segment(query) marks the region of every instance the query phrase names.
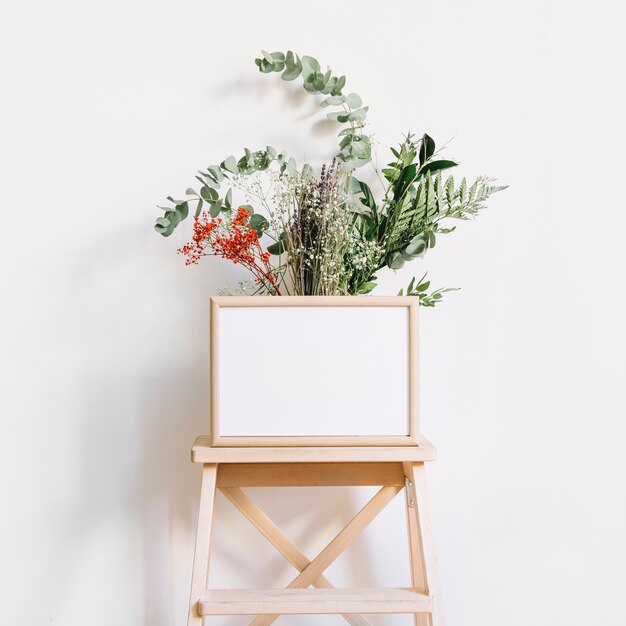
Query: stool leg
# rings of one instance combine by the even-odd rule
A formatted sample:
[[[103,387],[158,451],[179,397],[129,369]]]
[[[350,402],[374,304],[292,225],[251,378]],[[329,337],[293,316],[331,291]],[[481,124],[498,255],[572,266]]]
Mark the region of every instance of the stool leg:
[[[203,464],[203,471],[196,540],[193,564],[190,601],[187,626],[202,626],[203,618],[197,613],[197,602],[207,587],[210,553],[210,549],[213,521],[214,501],[216,485],[217,464]]]
[[[412,581],[413,587],[430,594],[433,599],[434,605],[432,614],[415,614],[415,626],[444,626],[444,621],[436,558],[431,529],[430,511],[426,487],[425,463],[403,463],[405,475],[412,485],[414,497],[411,507],[409,501],[412,495],[407,492],[407,523],[409,539]]]

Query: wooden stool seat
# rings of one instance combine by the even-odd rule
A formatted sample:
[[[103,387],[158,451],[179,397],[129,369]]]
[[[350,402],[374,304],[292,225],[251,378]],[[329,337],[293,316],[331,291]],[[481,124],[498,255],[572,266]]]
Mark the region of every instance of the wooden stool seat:
[[[270,626],[280,615],[307,614],[340,614],[352,626],[371,626],[365,614],[414,614],[415,626],[444,626],[430,527],[424,467],[426,461],[436,460],[436,449],[422,436],[417,446],[371,447],[212,447],[210,437],[198,437],[192,449],[192,461],[204,465],[189,611],[188,626],[202,626],[204,615],[254,615],[250,626]],[[381,487],[370,500],[315,558],[309,559],[243,491],[241,487],[269,487],[316,486],[377,486]],[[207,589],[215,492],[220,490],[298,572],[286,589]],[[324,572],[399,492],[406,489],[407,516],[412,588],[338,589],[324,576]]]
[[[312,462],[316,463],[333,462],[353,462],[357,461],[368,462],[388,462],[392,461],[403,462],[411,461],[416,462],[434,461],[437,457],[437,450],[424,436],[418,436],[419,446],[402,446],[324,447],[211,447],[211,436],[200,436],[196,440],[192,449],[191,457],[192,463],[243,463]]]

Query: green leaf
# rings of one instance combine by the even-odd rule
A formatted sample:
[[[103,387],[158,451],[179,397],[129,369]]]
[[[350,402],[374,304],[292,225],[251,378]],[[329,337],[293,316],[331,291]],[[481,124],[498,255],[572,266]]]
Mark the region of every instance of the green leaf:
[[[207,186],[205,186],[200,189],[200,194],[202,198],[208,202],[212,202],[218,199],[218,194],[216,190]]]
[[[325,95],[330,94],[334,91],[337,82],[337,78],[335,77],[330,77],[326,82],[325,86],[321,89],[321,93]]]
[[[350,142],[350,152],[353,157],[360,159],[365,159],[369,160],[371,157],[371,145],[369,139],[366,137],[358,137]]]
[[[213,219],[214,218],[218,217],[221,211],[222,207],[222,201],[223,200],[219,199],[210,205],[210,215]]]
[[[351,111],[347,118],[347,121],[361,121],[365,120],[367,112],[370,107],[367,106]]]
[[[395,180],[399,177],[401,170],[399,170],[395,168],[383,168],[381,171],[386,179],[391,182]]]
[[[270,54],[272,61],[275,64],[281,64],[285,62],[285,55],[281,52],[274,52]]]
[[[361,181],[357,181],[360,189],[364,197],[360,200],[364,205],[369,207],[375,213],[377,208],[375,200],[370,188],[367,184]]]
[[[439,160],[435,161],[432,161],[428,163],[421,169],[420,174],[424,174],[430,172],[442,170],[454,167],[458,165],[456,162],[449,160]]]
[[[255,58],[255,64],[259,67],[259,71],[263,73],[271,73],[274,69],[273,64],[268,62],[265,58]]]
[[[378,285],[374,282],[369,281],[362,284],[361,284],[357,290],[358,295],[359,294],[366,294],[371,292],[371,291]]]
[[[173,228],[171,228],[171,224],[168,218],[162,217],[157,219],[155,223],[154,228],[157,232],[166,237],[170,236],[173,231]]]
[[[422,139],[419,151],[419,157],[420,165],[424,164],[435,152],[435,142],[430,136],[425,133],[422,138]]]
[[[335,95],[341,95],[342,90],[345,85],[346,81],[346,76],[342,76],[337,79],[337,82],[334,89],[333,90],[332,94]]]
[[[343,104],[346,99],[342,96],[330,96],[323,100],[320,104],[321,107],[334,106],[338,106]]]
[[[297,171],[297,164],[294,158],[290,157],[288,161],[286,162],[285,166],[285,170],[288,174],[293,175],[295,175]]]
[[[400,199],[410,184],[414,181],[416,174],[417,167],[416,164],[411,164],[408,166],[403,168],[394,186],[394,195],[396,199]]]
[[[391,269],[396,270],[400,269],[405,265],[405,260],[401,254],[397,253],[392,255],[387,264]]]
[[[290,69],[287,66],[281,75],[282,80],[289,81],[295,80],[302,72],[301,66],[298,65]]]
[[[279,255],[286,251],[287,247],[286,241],[287,239],[286,233],[282,232],[279,237],[278,241],[274,243],[267,247],[267,251],[274,255]]]
[[[221,168],[226,170],[234,174],[238,174],[239,172],[236,160],[233,156],[229,156],[228,158],[224,160],[221,164]]]
[[[184,203],[177,205],[176,210],[175,212],[179,215],[179,219],[177,223],[187,218],[189,210],[189,206],[188,202],[184,202]]]
[[[413,256],[421,256],[425,253],[428,248],[428,241],[424,234],[420,233],[411,239],[405,250],[408,255]]]
[[[318,61],[314,58],[309,56],[303,56],[301,60],[302,68],[302,75],[305,80],[311,75],[320,72],[320,65]]]
[[[233,208],[232,207],[232,189],[229,189],[225,197],[224,202],[224,208],[229,209]]]
[[[203,205],[203,200],[200,198],[198,201],[195,212],[195,217],[197,217],[200,215]]]
[[[254,214],[250,217],[249,224],[250,228],[256,231],[259,237],[260,237],[263,233],[269,226],[269,222],[265,217],[260,214]]]
[[[212,165],[207,167],[208,172],[210,172],[217,182],[223,181],[224,177],[222,171],[219,166],[215,165]]]
[[[362,99],[358,94],[354,93],[350,93],[345,99],[347,105],[352,109],[359,109],[362,105]]]
[[[312,179],[314,176],[314,171],[311,165],[307,163],[305,163],[302,168],[301,175],[303,179]]]

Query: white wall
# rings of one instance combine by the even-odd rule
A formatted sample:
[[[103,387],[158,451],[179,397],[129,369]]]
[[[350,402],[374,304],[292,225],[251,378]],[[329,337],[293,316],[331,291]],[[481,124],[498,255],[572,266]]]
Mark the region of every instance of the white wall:
[[[440,447],[440,461],[429,470],[447,618],[450,626],[622,626],[626,514],[624,445],[624,150],[623,11],[619,2],[469,1],[369,3],[236,3],[128,1],[91,2],[3,0],[0,6],[0,169],[2,209],[1,440],[2,509],[0,622],[14,626],[172,626],[185,620],[200,472],[187,461],[194,436],[207,431],[208,296],[241,274],[219,262],[186,269],[174,250],[189,236],[187,227],[166,241],[151,231],[158,201],[185,191],[196,169],[248,147],[271,144],[312,160],[328,155],[335,141],[311,98],[301,97],[277,79],[258,75],[252,61],[260,48],[297,50],[331,63],[367,101],[382,153],[407,130],[426,131],[441,142],[455,136],[448,153],[458,158],[468,176],[486,172],[511,185],[475,223],[464,224],[421,263],[383,279],[379,294],[393,293],[426,267],[436,285],[463,286],[437,310],[423,311],[423,430]],[[293,574],[220,496],[212,584],[283,584]],[[338,584],[408,584],[400,497],[332,573]],[[312,556],[368,495],[328,491],[325,510],[308,491],[256,497]],[[340,623],[333,617],[282,623]]]

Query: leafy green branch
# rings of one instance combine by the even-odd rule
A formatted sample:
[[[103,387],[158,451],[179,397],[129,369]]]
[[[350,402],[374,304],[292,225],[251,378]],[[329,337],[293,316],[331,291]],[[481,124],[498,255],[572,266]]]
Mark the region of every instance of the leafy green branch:
[[[286,173],[295,177],[304,177],[312,175],[312,169],[307,163],[303,166],[302,171],[298,171],[296,160],[283,152],[279,153],[275,148],[267,145],[266,149],[253,152],[245,148],[245,154],[237,160],[233,155],[228,157],[218,165],[210,165],[204,170],[199,170],[195,178],[200,183],[199,192],[192,188],[186,190],[187,198],[177,200],[168,195],[167,200],[171,202],[173,206],[169,207],[158,207],[165,211],[164,215],[156,220],[155,230],[165,237],[170,236],[180,222],[188,217],[191,202],[195,202],[195,216],[199,216],[204,206],[208,207],[211,217],[217,217],[221,212],[228,213],[232,210],[232,187],[223,195],[219,194],[222,184],[230,183],[233,176],[247,176],[257,172],[267,170],[273,162],[277,162],[281,173]],[[260,216],[254,223],[260,224]]]
[[[377,265],[368,272],[355,273],[351,279],[350,288],[354,293],[367,293],[376,286],[374,273],[385,266],[397,271],[407,262],[424,256],[428,249],[436,245],[436,235],[452,232],[455,227],[446,225],[446,221],[452,219],[468,219],[475,216],[484,206],[489,196],[506,187],[493,185],[491,179],[479,177],[470,185],[464,178],[457,188],[453,176],[444,178],[442,172],[456,166],[456,162],[438,157],[434,140],[426,134],[417,142],[410,133],[397,149],[390,149],[396,159],[381,171],[388,182],[381,201],[378,205],[370,188],[365,183],[352,178],[352,193],[359,197],[364,210],[359,209],[354,218],[354,225],[364,239],[375,242],[380,246],[381,254]],[[424,296],[424,302],[435,303],[444,291],[438,290],[439,297]],[[411,290],[416,290],[425,283],[421,282],[416,286],[411,284]]]
[[[381,267],[386,265],[395,270],[399,269],[408,261],[423,257],[427,250],[436,245],[436,234],[452,232],[455,227],[445,227],[442,222],[448,219],[468,219],[474,216],[483,208],[489,196],[505,188],[491,184],[491,179],[479,177],[470,186],[464,178],[457,189],[453,176],[442,179],[442,172],[458,165],[454,161],[437,158],[434,140],[426,134],[417,143],[410,134],[397,150],[391,148],[396,160],[381,171],[388,182],[380,208],[377,207],[370,190],[363,183],[359,183],[363,194],[362,202],[372,211],[363,218],[372,226],[376,226],[378,241],[384,246],[385,252]]]
[[[425,281],[426,276],[426,272],[415,285],[416,277],[412,278],[407,287],[406,292],[406,296],[415,296],[419,297],[420,305],[426,307],[433,307],[442,300],[444,293],[457,290],[457,288],[441,288],[434,291],[429,294],[426,292],[430,286],[430,281]],[[397,295],[400,296],[405,295],[402,288]]]
[[[298,55],[290,51],[285,54],[278,52],[271,53],[263,52],[263,56],[255,61],[261,73],[282,72],[281,78],[290,81],[302,76],[304,88],[310,93],[328,95],[320,104],[324,108],[331,106],[340,106],[341,111],[328,113],[327,117],[341,123],[347,123],[348,127],[339,132],[340,138],[338,159],[342,161],[344,171],[348,172],[371,161],[371,141],[362,131],[368,107],[362,105],[361,97],[354,93],[344,95],[342,91],[346,82],[346,76],[333,76],[331,70],[322,73],[319,62],[312,57]],[[197,173],[196,178],[200,184],[198,191],[189,187],[186,192],[187,197],[182,199],[166,198],[173,206],[160,207],[165,213],[155,221],[155,230],[165,237],[170,236],[179,224],[189,216],[190,203],[194,203],[194,214],[198,216],[206,204],[212,217],[216,217],[222,212],[229,212],[232,208],[232,189],[221,196],[219,192],[221,184],[235,175],[247,176],[255,172],[265,170],[274,162],[278,163],[281,173],[286,171],[293,176],[309,176],[313,172],[307,163],[299,173],[297,169],[296,161],[268,145],[265,150],[252,152],[246,148],[244,155],[238,159],[231,155],[218,165],[212,165]]]
[[[341,110],[328,113],[327,118],[343,124],[348,124],[348,128],[339,131],[340,142],[337,157],[343,164],[343,170],[349,172],[370,162],[372,149],[370,138],[362,132],[369,107],[363,105],[361,97],[354,92],[344,96],[343,91],[346,81],[346,76],[334,76],[330,67],[323,73],[318,59],[308,56],[300,57],[290,50],[286,53],[262,51],[262,56],[254,60],[261,73],[282,72],[281,78],[288,82],[302,76],[304,90],[312,94],[320,94],[328,96],[320,102],[320,107],[339,106]]]
[[[407,261],[419,256],[423,256],[427,249],[435,246],[437,233],[446,234],[454,231],[456,226],[445,226],[445,221],[451,219],[467,220],[475,216],[485,205],[485,201],[493,194],[506,187],[493,185],[491,179],[479,177],[469,187],[465,177],[457,188],[453,175],[444,179],[440,171],[434,174],[429,173],[424,174],[416,188],[407,194],[396,212],[395,220],[390,230],[387,245],[387,257],[391,268],[398,269]]]

